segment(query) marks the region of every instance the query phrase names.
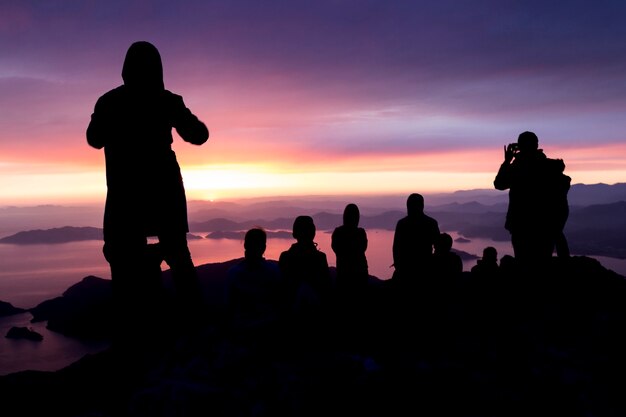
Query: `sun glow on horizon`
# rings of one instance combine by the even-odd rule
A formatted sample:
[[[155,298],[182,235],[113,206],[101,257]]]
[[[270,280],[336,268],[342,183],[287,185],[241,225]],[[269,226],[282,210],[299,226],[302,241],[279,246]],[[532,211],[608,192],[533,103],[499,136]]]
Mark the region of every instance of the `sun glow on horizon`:
[[[208,200],[231,198],[263,197],[275,195],[295,196],[316,194],[323,195],[334,195],[357,194],[367,195],[412,192],[416,190],[423,192],[450,192],[466,188],[475,188],[476,184],[484,183],[486,187],[492,180],[493,173],[487,172],[459,173],[452,172],[395,170],[357,171],[347,172],[322,170],[306,171],[286,170],[275,168],[241,165],[214,167],[195,167],[186,169],[183,174],[187,194],[189,198]]]
[[[402,154],[363,154],[346,157],[315,155],[308,159],[302,156],[293,160],[277,155],[275,160],[264,158],[265,163],[232,162],[204,165],[185,165],[185,154],[181,158],[181,169],[188,198],[202,200],[250,198],[275,196],[334,195],[351,195],[403,194],[412,192],[435,193],[493,187],[493,179],[502,160],[502,150],[489,148]],[[106,195],[106,183],[104,167],[101,162],[79,166],[69,165],[63,162],[31,163],[0,161],[0,193],[3,205],[77,203],[103,202]],[[614,144],[601,146],[577,147],[547,147],[546,153],[549,157],[565,159],[566,173],[572,177],[572,183],[618,183],[626,181],[626,145]]]

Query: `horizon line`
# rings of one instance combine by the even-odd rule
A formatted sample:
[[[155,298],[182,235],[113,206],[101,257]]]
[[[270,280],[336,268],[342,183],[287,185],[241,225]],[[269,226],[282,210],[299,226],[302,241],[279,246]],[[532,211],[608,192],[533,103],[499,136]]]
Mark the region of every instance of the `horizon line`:
[[[275,200],[324,199],[339,200],[353,198],[404,198],[412,192],[402,193],[395,192],[391,193],[381,193],[368,194],[360,193],[330,194],[296,194],[292,195],[284,194],[250,197],[240,197],[205,199],[189,199],[187,204],[200,203],[228,203]],[[21,208],[65,207],[96,206],[104,206],[104,199],[101,201],[77,201],[65,203],[46,202],[21,204],[17,203],[0,205],[0,209]],[[465,192],[486,192],[507,195],[507,191],[501,191],[490,188],[472,188],[468,189],[461,189],[453,191],[430,192],[420,192],[424,196],[439,196],[452,195]],[[598,182],[594,183],[575,183],[570,186],[613,186],[626,184],[626,182],[619,182],[611,183]]]

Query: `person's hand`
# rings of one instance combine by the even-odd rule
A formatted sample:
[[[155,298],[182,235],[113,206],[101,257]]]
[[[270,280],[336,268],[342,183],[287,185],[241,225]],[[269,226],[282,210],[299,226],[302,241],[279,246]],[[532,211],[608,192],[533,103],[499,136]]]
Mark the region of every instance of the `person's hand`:
[[[506,163],[511,163],[517,152],[517,145],[516,143],[512,143],[504,146],[504,158]]]

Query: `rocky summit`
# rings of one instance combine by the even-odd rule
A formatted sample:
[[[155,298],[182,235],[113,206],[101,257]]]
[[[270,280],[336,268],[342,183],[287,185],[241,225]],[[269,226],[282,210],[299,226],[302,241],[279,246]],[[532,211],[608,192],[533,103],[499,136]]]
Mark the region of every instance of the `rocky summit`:
[[[430,277],[407,284],[371,278],[368,289],[358,297],[332,298],[314,317],[286,314],[269,321],[234,321],[222,299],[227,272],[238,260],[197,267],[203,288],[204,310],[196,317],[183,316],[165,297],[159,310],[146,312],[142,321],[130,318],[132,331],[113,341],[111,347],[56,372],[24,371],[0,377],[3,414],[14,416],[312,416],[329,415],[390,416],[420,415],[489,416],[626,416],[622,382],[626,369],[626,343],[620,335],[626,326],[626,280],[589,257],[555,258],[541,270],[508,269],[488,278],[466,272],[456,277]],[[90,277],[83,297],[79,296],[80,285],[67,293],[44,316],[60,329],[69,322],[73,337],[111,335],[93,307],[112,308],[102,297],[109,282]],[[90,329],[88,320],[72,320],[72,315],[80,314],[86,308],[97,325]],[[171,277],[164,271],[164,293],[171,292]]]

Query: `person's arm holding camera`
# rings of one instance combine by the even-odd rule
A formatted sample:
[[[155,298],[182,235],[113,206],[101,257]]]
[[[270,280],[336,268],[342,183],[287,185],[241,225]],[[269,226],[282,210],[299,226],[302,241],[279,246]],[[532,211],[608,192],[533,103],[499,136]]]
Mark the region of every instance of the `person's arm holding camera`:
[[[510,177],[511,164],[516,155],[518,151],[518,143],[511,143],[504,147],[504,161],[501,165],[494,181],[494,187],[499,190],[505,190],[510,188],[511,182]]]
[[[504,159],[505,163],[510,164],[516,155],[519,149],[517,143],[510,143],[509,145],[504,147]]]

